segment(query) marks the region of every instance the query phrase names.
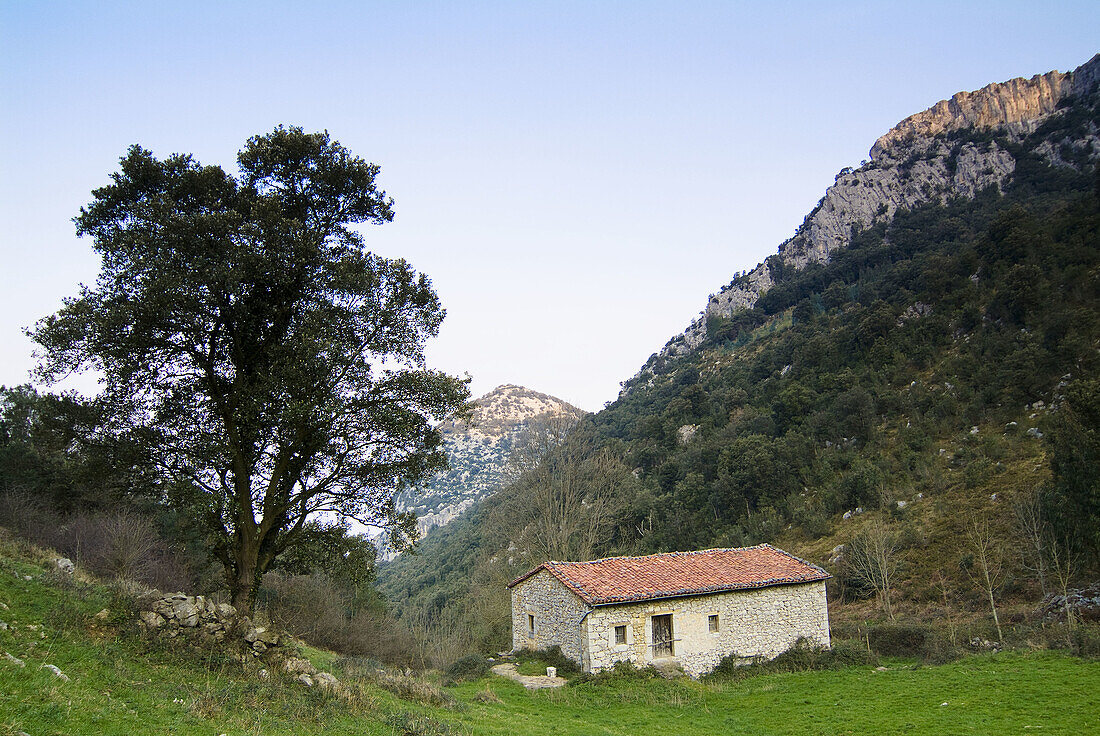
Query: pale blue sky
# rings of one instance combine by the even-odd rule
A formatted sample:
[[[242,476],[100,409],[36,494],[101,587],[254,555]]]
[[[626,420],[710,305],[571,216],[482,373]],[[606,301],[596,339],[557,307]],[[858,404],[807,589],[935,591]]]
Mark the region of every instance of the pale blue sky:
[[[243,141],[280,123],[326,130],[356,153],[383,166],[382,184],[396,200],[396,222],[366,231],[369,246],[385,256],[402,256],[431,277],[450,314],[428,354],[435,367],[473,375],[476,395],[513,381],[595,410],[617,395],[618,385],[703,309],[708,295],[770,254],[794,230],[843,166],[858,165],[875,139],[900,119],[958,91],[1017,76],[1074,68],[1100,50],[1100,3],[810,3],[482,2],[58,3],[3,0],[0,11],[0,385],[26,381],[32,347],[19,330],[57,308],[80,282],[92,283],[98,267],[88,242],[76,239],[71,220],[133,142],[164,156],[179,151],[230,168]]]

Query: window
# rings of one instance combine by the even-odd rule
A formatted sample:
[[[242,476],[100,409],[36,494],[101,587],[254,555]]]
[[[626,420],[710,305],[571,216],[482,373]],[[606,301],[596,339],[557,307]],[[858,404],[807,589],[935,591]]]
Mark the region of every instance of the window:
[[[529,632],[529,636],[534,637],[535,633],[535,618],[533,614],[529,614],[528,616]]]
[[[614,627],[615,633],[615,645],[623,645],[627,643],[626,625],[619,625]]]
[[[710,632],[719,632],[719,618],[718,614],[712,614],[708,616],[708,628]]]

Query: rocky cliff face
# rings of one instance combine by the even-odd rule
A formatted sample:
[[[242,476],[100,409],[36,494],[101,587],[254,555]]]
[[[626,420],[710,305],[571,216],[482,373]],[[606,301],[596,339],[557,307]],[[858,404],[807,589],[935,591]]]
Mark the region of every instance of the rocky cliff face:
[[[559,418],[578,420],[585,412],[557,398],[515,385],[502,385],[475,401],[475,412],[468,423],[449,422],[441,427],[451,467],[424,486],[398,497],[398,509],[417,513],[419,531],[423,536],[433,527],[445,525],[479,500],[497,490],[502,483],[506,466],[517,436],[534,423]]]
[[[1061,114],[1072,97],[1093,94],[1100,83],[1100,53],[1088,62],[1070,73],[1056,72],[994,84],[973,92],[962,92],[904,120],[876,141],[870,152],[871,160],[855,170],[843,169],[814,210],[806,218],[794,236],[779,247],[779,253],[733,281],[711,297],[703,314],[664,346],[660,356],[682,355],[695,349],[706,337],[707,317],[728,316],[740,310],[752,308],[761,295],[775,283],[773,274],[775,265],[797,268],[828,261],[831,253],[850,244],[853,231],[891,220],[897,210],[912,208],[937,198],[972,197],[989,186],[1000,187],[1014,174],[1017,158],[994,139],[981,143],[953,141],[952,133],[968,129],[995,130],[1003,141],[1018,142],[1052,116]],[[1092,159],[1100,156],[1100,122],[1093,121],[1092,134],[1081,140],[1046,142],[1034,152],[1053,165],[1068,165],[1061,153],[1064,146],[1087,150]]]

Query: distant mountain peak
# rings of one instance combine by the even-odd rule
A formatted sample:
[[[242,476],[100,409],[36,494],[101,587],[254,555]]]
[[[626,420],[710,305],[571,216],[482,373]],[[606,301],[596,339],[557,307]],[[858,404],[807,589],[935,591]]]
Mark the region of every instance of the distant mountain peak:
[[[410,490],[398,497],[399,510],[417,513],[418,527],[422,535],[434,527],[444,525],[482,498],[492,494],[500,487],[515,438],[533,422],[557,418],[580,419],[586,412],[556,397],[514,384],[503,384],[473,401],[474,409],[469,421],[444,423],[441,428],[451,467],[420,488]]]

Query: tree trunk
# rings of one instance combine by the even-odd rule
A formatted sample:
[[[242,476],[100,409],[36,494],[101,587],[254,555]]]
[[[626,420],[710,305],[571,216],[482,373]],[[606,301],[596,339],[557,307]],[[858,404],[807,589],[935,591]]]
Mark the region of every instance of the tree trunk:
[[[240,615],[252,616],[255,605],[258,582],[257,565],[259,548],[253,540],[242,540],[236,551],[236,558],[232,571],[227,571],[227,581],[230,587],[232,604],[237,610]]]

